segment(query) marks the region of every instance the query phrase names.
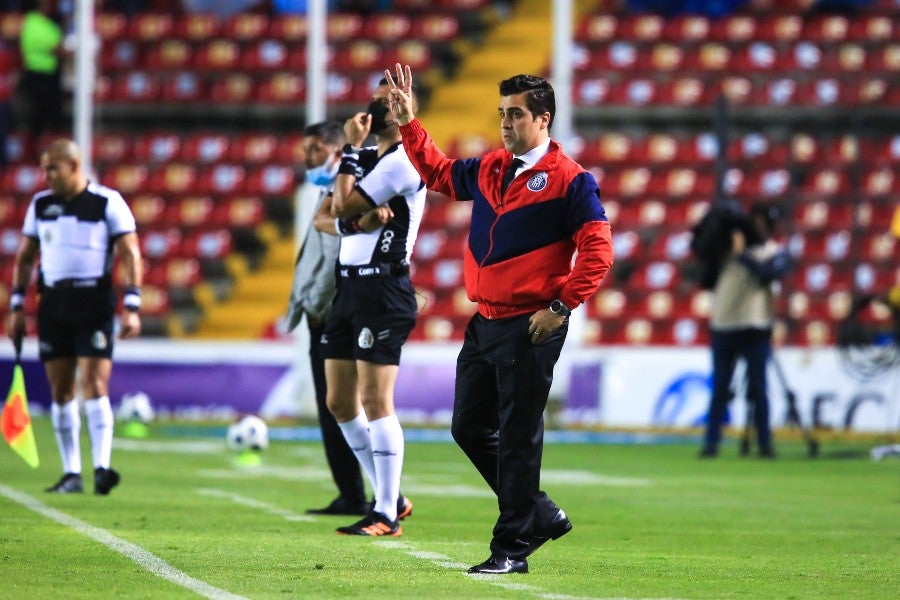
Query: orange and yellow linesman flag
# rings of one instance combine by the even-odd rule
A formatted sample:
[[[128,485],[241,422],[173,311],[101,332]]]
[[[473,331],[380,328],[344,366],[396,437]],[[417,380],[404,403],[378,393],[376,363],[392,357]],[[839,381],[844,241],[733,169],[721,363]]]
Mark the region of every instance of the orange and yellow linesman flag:
[[[17,355],[13,373],[13,381],[0,417],[0,431],[13,450],[21,456],[31,467],[36,468],[40,465],[34,434],[28,409],[26,392],[23,371],[18,359],[19,346],[17,348]]]

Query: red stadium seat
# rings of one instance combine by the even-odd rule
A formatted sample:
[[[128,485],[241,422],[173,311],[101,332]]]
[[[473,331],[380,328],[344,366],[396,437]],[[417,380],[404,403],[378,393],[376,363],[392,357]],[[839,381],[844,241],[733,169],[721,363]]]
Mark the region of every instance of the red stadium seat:
[[[406,40],[394,46],[391,46],[383,55],[384,64],[392,65],[397,63],[411,66],[411,68],[421,70],[431,67],[431,51],[428,45],[419,40]]]
[[[803,21],[802,17],[796,14],[788,15],[776,15],[760,18],[755,33],[756,39],[773,42],[791,42],[801,38],[803,27]]]
[[[248,175],[244,187],[244,192],[251,195],[262,196],[286,196],[294,193],[296,185],[295,174],[292,168],[279,165],[269,165],[253,169]]]
[[[119,78],[114,81],[111,95],[114,101],[130,103],[147,103],[159,100],[161,87],[159,79],[154,75],[146,72],[136,71],[127,74]]]
[[[109,43],[121,40],[126,37],[128,30],[128,23],[124,14],[111,12],[98,12],[95,17],[94,22],[94,30],[105,46]]]
[[[0,196],[0,228],[16,227],[22,225],[22,220],[20,217],[19,210],[17,206],[17,201],[11,196]]]
[[[204,132],[192,134],[185,139],[183,148],[182,155],[186,161],[205,163],[217,163],[225,159],[230,147],[230,140],[226,135],[218,133]]]
[[[279,142],[275,135],[262,133],[247,133],[234,137],[231,141],[227,155],[229,161],[246,164],[260,164],[272,162],[276,157]]]
[[[240,42],[253,42],[259,40],[268,34],[269,20],[265,14],[245,12],[233,15],[227,18],[223,23],[221,29],[221,35],[227,38],[236,40]]]
[[[439,41],[452,41],[459,35],[459,24],[457,18],[451,14],[423,14],[417,16],[412,19],[410,38],[418,40],[426,40],[430,42]]]
[[[679,44],[705,41],[710,36],[712,27],[710,21],[707,17],[696,15],[686,15],[672,18],[666,21],[662,34],[663,38],[674,43]]]
[[[848,36],[850,29],[850,23],[847,17],[840,15],[820,15],[806,20],[801,34],[803,39],[822,43],[831,44],[844,41]]]
[[[121,133],[107,132],[109,133],[96,133],[93,138],[93,153],[95,160],[104,163],[116,163],[126,161],[131,158],[132,146],[132,136]]]
[[[251,72],[279,70],[286,68],[288,64],[289,52],[287,46],[278,40],[270,39],[263,39],[255,42],[246,47],[242,54],[240,63],[242,68]]]
[[[142,314],[152,316],[162,316],[168,313],[171,309],[168,293],[165,289],[152,285],[146,285],[142,287],[142,299],[141,310]]]
[[[194,68],[199,71],[235,71],[240,65],[241,49],[237,42],[229,39],[218,38],[201,45],[194,53]]]
[[[213,103],[238,104],[245,104],[251,101],[255,92],[256,85],[251,77],[242,73],[229,73],[215,79],[211,86],[210,93],[210,97]]]
[[[361,39],[339,48],[335,52],[332,64],[333,68],[340,71],[361,71],[370,72],[374,70],[383,69],[387,63],[382,54],[382,47],[374,41],[366,39]]]
[[[581,20],[575,33],[575,39],[588,43],[607,42],[618,38],[617,33],[619,21],[615,16],[607,14],[593,14]]]
[[[134,42],[130,40],[119,40],[105,44],[102,48],[100,55],[99,63],[101,71],[106,72],[124,71],[133,70],[139,68],[141,64],[141,54],[138,45]],[[8,66],[3,70],[8,70]]]
[[[205,194],[224,195],[233,195],[245,193],[245,185],[246,171],[242,166],[231,164],[215,164],[202,172],[197,183],[197,192]]]
[[[222,229],[220,230],[202,230],[194,231],[186,235],[183,243],[181,256],[192,257],[200,259],[223,259],[233,251],[233,243],[231,234],[228,230]]]
[[[893,38],[898,27],[890,16],[882,15],[860,15],[859,17],[851,19],[848,34],[848,38],[858,42],[869,43],[877,42],[882,43],[887,42]]]
[[[330,42],[335,42],[346,41],[359,38],[366,33],[363,30],[363,19],[359,14],[349,13],[335,13],[328,16],[328,26],[327,37]]]
[[[302,134],[296,133],[282,136],[278,138],[278,145],[276,149],[274,158],[276,162],[284,164],[293,164],[298,165],[303,163],[305,159],[305,153],[303,147],[303,138]]]
[[[367,18],[360,34],[370,39],[377,40],[384,42],[395,42],[409,37],[412,27],[410,16],[396,13],[382,13],[372,15]]]
[[[256,101],[267,104],[296,104],[305,100],[306,94],[305,82],[302,76],[291,72],[277,72],[270,76],[262,79],[256,91]]]
[[[650,42],[659,40],[662,36],[665,25],[665,21],[661,16],[655,15],[629,15],[622,18],[619,22],[617,32],[618,39],[633,40],[637,41]]]
[[[160,166],[152,172],[146,184],[146,190],[152,193],[160,194],[169,197],[190,193],[194,190],[197,179],[196,169],[192,164],[176,163],[169,163]]]
[[[175,25],[174,36],[195,43],[205,42],[219,36],[221,21],[217,15],[210,13],[199,13],[191,12],[183,15],[180,15]]]
[[[161,99],[166,102],[177,102],[188,103],[200,101],[206,99],[207,91],[205,84],[195,72],[186,71],[178,73],[164,80],[161,95]]]
[[[160,259],[178,255],[181,253],[182,237],[180,230],[174,227],[171,227],[166,229],[142,231],[139,237],[142,255],[147,259]]]
[[[269,30],[269,36],[275,39],[281,40],[287,43],[295,43],[305,41],[307,30],[307,21],[305,16],[290,14],[279,14],[274,16],[270,19]]]
[[[202,281],[202,275],[199,261],[195,258],[171,257],[166,259],[150,261],[145,270],[145,283],[167,289],[177,289],[194,287]]]
[[[128,164],[117,164],[109,167],[106,171],[101,179],[102,183],[118,191],[127,198],[134,194],[145,191],[145,187],[149,177],[148,168],[142,165]]]
[[[128,199],[128,203],[135,218],[139,231],[141,231],[145,228],[160,228],[171,224],[166,221],[166,203],[161,196],[152,194],[140,193]]]
[[[666,261],[652,261],[638,266],[629,278],[627,284],[629,289],[636,290],[647,291],[657,289],[673,289],[680,281],[679,266],[673,263]]]
[[[731,15],[712,21],[709,38],[713,41],[731,43],[740,43],[747,42],[755,38],[757,26],[757,21],[753,16],[745,15]]]
[[[174,29],[174,17],[172,14],[160,13],[142,13],[135,16],[129,23],[128,37],[143,42],[154,43],[172,36]]]
[[[182,145],[181,137],[172,133],[150,133],[137,136],[134,142],[134,155],[137,160],[142,162],[161,163],[166,163],[180,158]]]
[[[260,198],[253,196],[234,196],[216,202],[213,211],[211,221],[215,226],[229,228],[246,228],[255,227],[263,223],[266,217],[265,208]]]
[[[184,196],[175,201],[170,203],[167,212],[167,219],[170,223],[177,224],[180,228],[192,229],[201,228],[210,229],[215,205],[213,200],[208,196],[193,196]]]
[[[184,40],[172,38],[162,40],[158,45],[153,45],[148,48],[145,62],[146,68],[153,70],[183,70],[189,68],[192,60],[192,48],[190,44]]]

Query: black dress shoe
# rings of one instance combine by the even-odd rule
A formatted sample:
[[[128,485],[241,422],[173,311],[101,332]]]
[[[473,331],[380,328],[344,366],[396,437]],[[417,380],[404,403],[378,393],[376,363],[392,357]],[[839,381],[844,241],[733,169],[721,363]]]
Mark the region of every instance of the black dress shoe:
[[[567,517],[564,511],[561,508],[551,521],[547,524],[541,527],[535,527],[533,535],[528,538],[529,549],[526,557],[532,554],[545,543],[551,539],[555,540],[558,539],[572,530],[573,526],[571,522]]]
[[[481,564],[470,567],[467,572],[479,574],[498,574],[521,573],[528,573],[528,564],[526,560],[520,560],[514,559],[504,556],[492,556]]]
[[[338,497],[327,506],[323,508],[306,509],[306,514],[331,515],[349,516],[356,515],[366,515],[369,511],[369,507],[368,503],[364,501],[356,502],[349,501],[343,497]]]
[[[716,458],[718,454],[717,448],[709,446],[704,446],[706,447],[702,448],[698,455],[699,459]]]

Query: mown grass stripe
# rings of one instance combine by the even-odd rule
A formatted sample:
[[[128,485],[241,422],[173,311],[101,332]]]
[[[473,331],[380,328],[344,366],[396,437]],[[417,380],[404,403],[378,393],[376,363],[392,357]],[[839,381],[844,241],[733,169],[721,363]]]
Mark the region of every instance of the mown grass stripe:
[[[157,576],[212,600],[247,600],[242,596],[237,595],[215,587],[205,582],[198,580],[175,568],[159,557],[128,541],[122,539],[101,528],[96,527],[48,506],[26,494],[0,484],[0,493],[12,501],[38,514],[54,521],[96,541],[131,560],[143,569]]]

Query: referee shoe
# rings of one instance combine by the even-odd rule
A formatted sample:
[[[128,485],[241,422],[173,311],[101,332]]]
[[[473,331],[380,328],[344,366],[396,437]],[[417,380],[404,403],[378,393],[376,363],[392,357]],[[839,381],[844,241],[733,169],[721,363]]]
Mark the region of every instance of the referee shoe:
[[[105,468],[99,467],[95,469],[94,476],[95,485],[94,492],[97,495],[108,495],[109,491],[120,482],[120,476],[118,472],[111,468]]]
[[[83,490],[83,485],[81,475],[78,473],[64,473],[57,483],[45,489],[46,492],[53,493],[81,493]]]

